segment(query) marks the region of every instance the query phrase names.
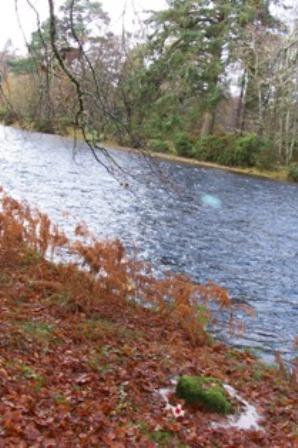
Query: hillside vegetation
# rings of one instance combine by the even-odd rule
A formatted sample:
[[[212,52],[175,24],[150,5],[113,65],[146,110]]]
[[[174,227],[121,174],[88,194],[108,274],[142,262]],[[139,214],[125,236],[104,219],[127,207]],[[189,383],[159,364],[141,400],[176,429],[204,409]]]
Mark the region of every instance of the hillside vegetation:
[[[279,368],[264,365],[248,352],[234,350],[213,339],[206,333],[205,326],[211,316],[207,304],[214,300],[223,307],[231,307],[227,293],[215,284],[195,285],[187,278],[178,276],[157,280],[150,273],[150,269],[137,261],[127,258],[120,242],[97,242],[83,225],[77,227],[78,240],[72,243],[42,214],[2,194],[0,218],[0,302],[1,324],[0,376],[1,394],[0,445],[7,447],[149,447],[251,447],[293,447],[297,436],[295,416],[295,374],[289,375],[279,357]],[[173,394],[169,398],[171,404],[165,402],[162,390],[171,386],[172,379],[180,376],[186,380],[190,375],[211,377],[213,383],[222,382],[230,385],[255,406],[260,415],[259,430],[239,430],[222,426],[227,423],[227,417],[208,411],[209,407],[188,405]],[[63,264],[51,260],[66,250],[77,259]],[[235,414],[242,411],[237,404],[233,405]],[[80,258],[85,269],[79,269],[77,262]]]

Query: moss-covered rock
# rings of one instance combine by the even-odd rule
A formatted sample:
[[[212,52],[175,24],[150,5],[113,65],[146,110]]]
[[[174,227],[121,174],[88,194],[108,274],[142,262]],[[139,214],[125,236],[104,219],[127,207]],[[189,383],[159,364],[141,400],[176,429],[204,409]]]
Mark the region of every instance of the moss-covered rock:
[[[176,393],[177,397],[184,399],[188,404],[202,406],[204,409],[224,414],[232,413],[232,406],[221,383],[214,378],[201,376],[182,376],[179,380],[176,389]]]

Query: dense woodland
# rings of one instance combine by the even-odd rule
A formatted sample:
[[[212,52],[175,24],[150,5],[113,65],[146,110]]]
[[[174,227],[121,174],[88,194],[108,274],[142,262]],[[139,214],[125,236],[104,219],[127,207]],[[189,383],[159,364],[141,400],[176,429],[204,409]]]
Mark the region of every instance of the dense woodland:
[[[1,72],[1,119],[10,124],[16,122],[31,129],[47,132],[68,133],[71,127],[80,128],[92,148],[104,140],[112,140],[138,148],[145,148],[232,166],[255,166],[261,169],[270,169],[287,164],[291,177],[298,180],[297,93],[298,21],[292,20],[290,25],[278,19],[278,12],[285,6],[279,1],[246,1],[168,0],[167,10],[148,13],[142,32],[132,33],[124,31],[120,37],[111,31],[110,20],[99,2],[90,0],[66,0],[60,10],[50,1],[50,18],[41,23],[36,10],[36,30],[27,44],[28,54],[21,57],[15,55],[10,45],[4,48],[0,56]],[[287,12],[293,18],[297,11],[293,9]]]

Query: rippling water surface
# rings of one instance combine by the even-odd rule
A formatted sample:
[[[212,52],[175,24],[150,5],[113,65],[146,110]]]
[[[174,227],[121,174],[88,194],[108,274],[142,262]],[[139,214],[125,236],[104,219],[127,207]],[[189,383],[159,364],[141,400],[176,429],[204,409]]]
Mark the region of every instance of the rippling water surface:
[[[171,185],[167,188],[164,181],[141,158],[112,150],[113,157],[127,170],[135,175],[135,179],[127,179],[129,187],[125,188],[96,163],[87,149],[81,148],[74,158],[72,141],[59,137],[28,133],[0,126],[0,183],[10,193],[16,197],[27,200],[46,212],[69,233],[76,222],[84,220],[99,237],[106,238],[119,237],[129,248],[137,247],[142,258],[149,259],[161,270],[173,270],[187,273],[200,282],[210,279],[226,287],[235,299],[250,304],[256,309],[257,317],[246,321],[246,334],[231,341],[237,345],[253,347],[269,357],[275,350],[280,350],[288,360],[293,356],[293,339],[297,335],[298,309],[298,186],[242,176],[218,170],[213,170],[165,162],[159,163],[164,176],[171,180]],[[65,219],[65,212],[69,212],[69,218]]]

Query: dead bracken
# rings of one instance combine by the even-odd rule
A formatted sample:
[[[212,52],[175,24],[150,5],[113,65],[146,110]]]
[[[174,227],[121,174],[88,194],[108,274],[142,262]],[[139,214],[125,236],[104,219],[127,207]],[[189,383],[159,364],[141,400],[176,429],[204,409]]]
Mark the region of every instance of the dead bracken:
[[[229,305],[228,294],[216,285],[199,286],[180,276],[157,281],[140,262],[128,259],[120,242],[99,242],[89,236],[90,244],[81,241],[71,242],[52,225],[46,216],[2,194],[0,209],[0,322],[1,331],[0,352],[0,445],[6,448],[25,447],[138,447],[151,448],[159,446],[178,447],[268,447],[293,448],[296,432],[294,381],[281,371],[263,364],[247,352],[237,351],[209,338],[205,331],[208,300],[215,296],[224,304]],[[191,413],[174,394],[167,403],[155,392],[168,385],[170,378],[178,375],[212,377],[214,383],[232,385],[242,398],[253,404],[262,416],[262,431],[256,428],[245,430],[232,426],[221,426],[231,418],[199,408]],[[62,245],[85,262],[84,270],[79,270],[76,263],[54,263],[48,259]],[[194,298],[199,295],[205,299],[204,318],[198,319],[200,311]],[[150,307],[139,306],[132,298],[137,297],[151,303]],[[180,414],[175,416],[170,408],[165,410],[168,403]],[[86,235],[87,229],[80,228],[77,232]]]

